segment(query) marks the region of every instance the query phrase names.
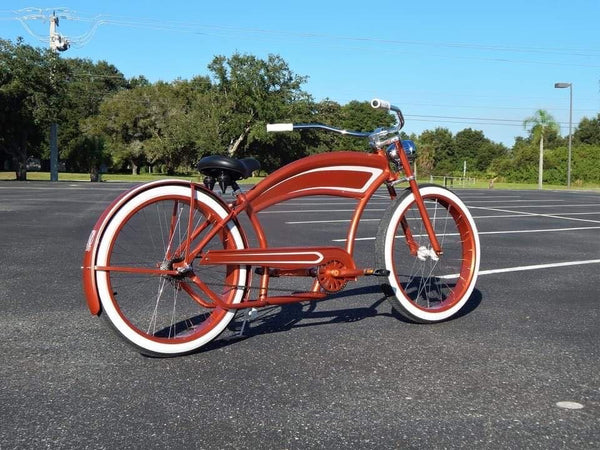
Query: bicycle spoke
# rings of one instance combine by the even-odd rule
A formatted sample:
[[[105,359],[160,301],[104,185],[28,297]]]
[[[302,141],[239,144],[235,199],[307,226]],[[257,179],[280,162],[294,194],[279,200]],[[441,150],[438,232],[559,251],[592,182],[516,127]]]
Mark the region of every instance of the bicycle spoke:
[[[418,251],[411,250],[405,238],[406,245],[393,244],[388,248],[383,248],[384,254],[383,261],[387,264],[391,259],[393,274],[388,279],[395,292],[395,300],[390,300],[399,311],[408,317],[420,321],[434,321],[446,318],[462,306],[473,287],[475,278],[465,275],[473,272],[473,261],[478,267],[478,249],[478,242],[473,222],[458,198],[445,189],[433,186],[425,188],[423,198],[432,228],[442,249],[440,255],[434,252],[415,199],[408,193],[396,199],[397,207],[402,212],[396,216],[391,215],[382,218],[378,235],[392,233],[393,240],[410,235],[413,242],[412,246],[417,247]]]
[[[207,194],[179,184],[172,186],[158,185],[125,202],[103,234],[105,244],[101,246],[94,270],[98,280],[101,299],[107,317],[123,337],[149,354],[188,352],[214,338],[233,317],[234,313],[222,308],[215,308],[216,302],[229,303],[241,301],[248,274],[237,266],[194,267],[191,247],[195,245],[204,252],[210,249],[243,248],[244,242],[234,221],[222,228],[214,228],[221,218],[227,214],[227,208]]]
[[[148,334],[154,335],[156,328],[156,323],[158,315],[158,309],[161,297],[166,283],[166,279],[161,279],[159,282],[158,291],[157,293],[153,312],[150,318],[150,322],[147,331]],[[152,329],[152,332],[149,331]]]

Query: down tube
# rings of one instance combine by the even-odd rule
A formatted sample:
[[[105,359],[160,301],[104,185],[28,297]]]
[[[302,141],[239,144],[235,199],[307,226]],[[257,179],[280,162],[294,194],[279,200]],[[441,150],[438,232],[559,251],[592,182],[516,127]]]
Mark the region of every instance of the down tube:
[[[294,162],[276,171],[259,183],[246,194],[246,198],[254,214],[268,207],[294,198],[321,195],[351,198],[357,199],[358,203],[354,212],[348,232],[346,249],[351,255],[354,247],[354,240],[360,218],[369,199],[382,183],[396,177],[390,170],[387,158],[383,152],[373,153],[351,152],[335,152],[310,156]]]

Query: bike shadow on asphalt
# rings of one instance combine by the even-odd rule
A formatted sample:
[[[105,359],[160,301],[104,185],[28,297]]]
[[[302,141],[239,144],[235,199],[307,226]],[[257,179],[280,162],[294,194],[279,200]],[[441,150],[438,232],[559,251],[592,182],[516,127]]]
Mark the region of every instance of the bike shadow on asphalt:
[[[238,314],[228,326],[226,333],[216,340],[202,348],[201,352],[215,350],[258,335],[288,331],[294,328],[301,328],[334,324],[351,323],[375,317],[392,317],[406,323],[418,325],[406,318],[394,309],[391,305],[387,308],[382,306],[386,301],[386,297],[381,294],[380,286],[366,286],[346,290],[329,296],[323,301],[302,302],[262,308],[258,309],[255,316],[243,326],[244,332],[240,334],[246,315],[245,313]],[[319,304],[332,299],[363,295],[372,295],[379,294],[379,298],[369,306],[363,307],[352,307],[336,309],[319,309]],[[483,297],[481,291],[475,289],[464,307],[454,316],[447,320],[455,320],[471,313],[480,305]]]

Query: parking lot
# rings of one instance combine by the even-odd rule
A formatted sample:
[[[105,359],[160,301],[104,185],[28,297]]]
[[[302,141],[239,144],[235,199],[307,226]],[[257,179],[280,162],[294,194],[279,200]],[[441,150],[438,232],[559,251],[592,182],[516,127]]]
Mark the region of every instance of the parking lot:
[[[262,310],[244,340],[234,337],[241,319],[198,354],[172,359],[144,358],[119,340],[105,323],[87,312],[80,281],[80,267],[87,236],[100,213],[128,184],[117,183],[0,182],[0,358],[1,448],[259,448],[600,448],[600,192],[580,191],[455,190],[470,208],[480,232],[482,252],[481,274],[475,291],[461,317],[435,325],[418,325],[403,320],[383,298],[376,279],[362,278],[328,301],[290,305]],[[270,233],[272,245],[342,245],[353,203],[335,198],[302,198],[271,208],[260,215]],[[377,222],[389,202],[382,193],[373,199],[360,224],[355,252],[358,264],[372,266]]]

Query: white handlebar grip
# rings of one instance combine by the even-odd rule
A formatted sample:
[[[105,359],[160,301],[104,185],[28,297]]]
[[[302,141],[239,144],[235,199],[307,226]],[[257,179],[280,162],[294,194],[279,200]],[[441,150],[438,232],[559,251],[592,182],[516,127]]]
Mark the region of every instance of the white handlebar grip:
[[[391,106],[390,102],[383,100],[375,98],[376,99],[371,100],[371,106],[376,109],[385,109],[390,110]]]
[[[276,124],[267,124],[267,132],[280,132],[293,131],[293,124],[291,123],[278,123]]]

